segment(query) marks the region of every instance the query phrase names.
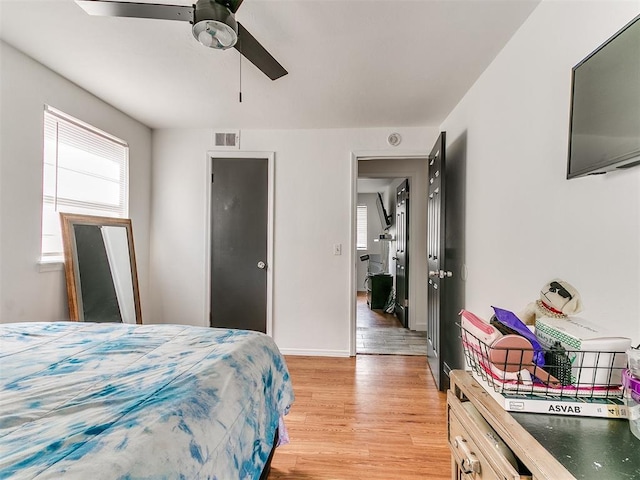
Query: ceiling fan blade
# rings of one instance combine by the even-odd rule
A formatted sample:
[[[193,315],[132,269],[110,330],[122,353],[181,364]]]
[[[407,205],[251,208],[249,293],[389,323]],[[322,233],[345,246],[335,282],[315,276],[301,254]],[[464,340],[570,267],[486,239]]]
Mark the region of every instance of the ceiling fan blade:
[[[191,22],[193,20],[194,10],[193,6],[174,5],[139,3],[99,0],[76,0],[77,4],[90,15],[141,18],[155,19],[176,20]]]
[[[236,12],[240,6],[242,4],[243,0],[215,0],[216,2],[228,8],[232,13],[236,13]]]
[[[238,24],[238,40],[234,47],[246,58],[251,62],[273,81],[289,73],[284,68],[239,22]]]

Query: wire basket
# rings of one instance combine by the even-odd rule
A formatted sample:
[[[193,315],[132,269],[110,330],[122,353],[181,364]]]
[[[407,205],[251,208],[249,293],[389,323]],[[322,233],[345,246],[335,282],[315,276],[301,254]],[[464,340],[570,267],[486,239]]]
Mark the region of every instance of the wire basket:
[[[625,352],[611,352],[567,350],[559,345],[555,348],[534,351],[530,348],[493,348],[460,325],[461,339],[467,364],[478,378],[482,379],[487,386],[502,396],[535,399],[568,400],[594,402],[606,402],[613,399],[618,400],[623,398],[622,371],[627,368],[627,356]]]

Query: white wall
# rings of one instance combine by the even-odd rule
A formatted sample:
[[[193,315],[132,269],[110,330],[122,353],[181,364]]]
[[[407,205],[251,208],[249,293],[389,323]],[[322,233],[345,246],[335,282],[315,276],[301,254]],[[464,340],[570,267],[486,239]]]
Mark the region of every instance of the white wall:
[[[401,149],[429,151],[437,135],[437,130],[426,128],[380,129],[291,130],[242,130],[242,149],[246,151],[275,151],[274,305],[273,336],[283,352],[334,355],[348,355],[352,288],[350,277],[350,261],[359,262],[357,255],[350,259],[352,182],[351,151],[378,151],[382,153],[399,153]],[[198,325],[208,325],[205,285],[206,191],[207,152],[212,146],[212,130],[170,130],[153,131],[154,164],[153,175],[154,191],[151,254],[152,258],[151,287],[154,301],[150,308],[154,321],[166,323],[177,322]],[[394,149],[386,144],[386,137],[394,130],[403,136],[402,146]],[[333,256],[334,243],[342,243],[343,256]]]
[[[37,264],[40,254],[43,142],[43,108],[48,104],[129,142],[130,148],[130,214],[133,224],[143,317],[148,303],[148,254],[150,199],[151,131],[145,126],[127,116],[6,44],[0,41],[0,104],[1,108],[0,125],[0,322],[68,320],[67,297],[63,270],[40,272]]]
[[[640,12],[640,1],[563,1],[547,0],[542,2],[442,125],[450,145],[467,133],[466,253],[468,272],[466,290],[467,308],[488,317],[491,304],[518,311],[531,301],[536,300],[542,284],[557,276],[574,285],[581,293],[585,306],[582,316],[640,341],[640,168],[593,177],[565,181],[567,152],[571,68]]]

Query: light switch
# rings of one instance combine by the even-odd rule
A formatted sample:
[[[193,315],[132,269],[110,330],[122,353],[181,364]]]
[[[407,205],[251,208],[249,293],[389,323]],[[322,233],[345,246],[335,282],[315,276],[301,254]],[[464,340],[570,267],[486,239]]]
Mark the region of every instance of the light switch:
[[[342,246],[339,242],[338,244],[334,244],[333,249],[334,255],[336,255],[337,256],[342,254]]]

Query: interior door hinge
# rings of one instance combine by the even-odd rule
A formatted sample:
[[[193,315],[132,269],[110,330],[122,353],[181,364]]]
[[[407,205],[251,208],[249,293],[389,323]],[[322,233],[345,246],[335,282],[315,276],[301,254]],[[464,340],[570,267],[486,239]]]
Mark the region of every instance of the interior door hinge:
[[[211,183],[214,183],[214,173],[212,173],[211,176]]]

